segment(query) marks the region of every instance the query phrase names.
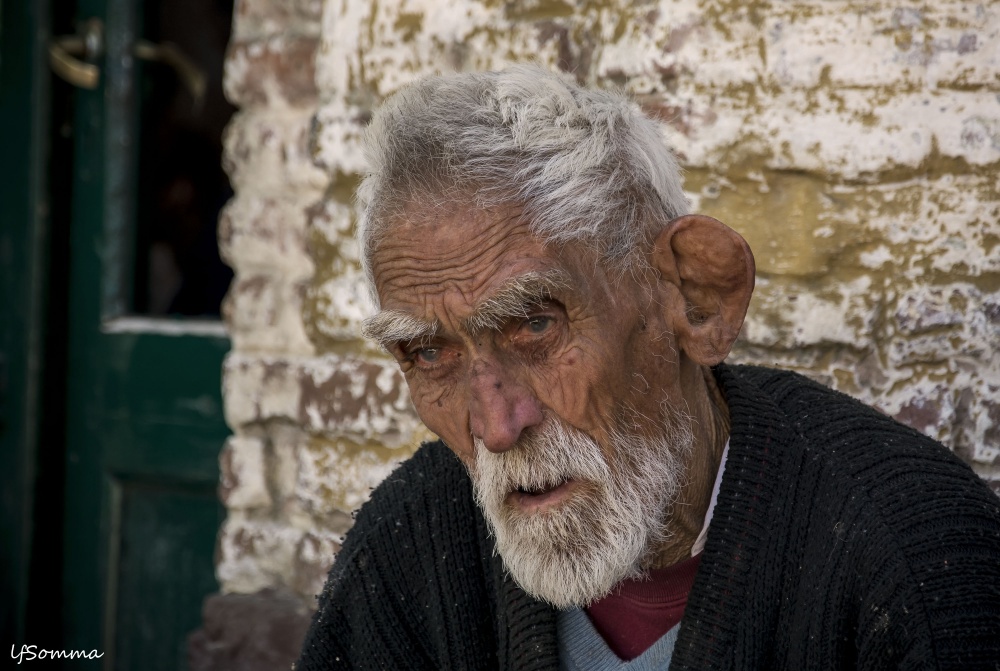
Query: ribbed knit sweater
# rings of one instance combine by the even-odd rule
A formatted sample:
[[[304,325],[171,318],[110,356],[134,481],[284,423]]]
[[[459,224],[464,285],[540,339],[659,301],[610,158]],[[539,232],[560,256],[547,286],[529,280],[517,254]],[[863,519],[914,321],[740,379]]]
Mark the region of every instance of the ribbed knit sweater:
[[[792,373],[760,368],[719,365],[715,370],[731,414],[730,451],[704,553],[681,625],[671,670],[814,669],[1000,669],[1000,501],[968,467],[932,440],[847,397]],[[556,611],[522,592],[505,573],[484,520],[474,502],[468,473],[444,445],[428,443],[383,482],[359,512],[331,571],[296,669],[470,669],[557,670]]]

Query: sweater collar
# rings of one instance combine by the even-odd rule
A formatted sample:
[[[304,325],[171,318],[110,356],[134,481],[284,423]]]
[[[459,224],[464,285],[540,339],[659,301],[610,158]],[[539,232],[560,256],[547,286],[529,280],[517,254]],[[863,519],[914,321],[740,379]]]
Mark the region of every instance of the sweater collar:
[[[726,397],[732,422],[727,462],[698,574],[688,601],[671,669],[729,669],[737,644],[735,636],[750,588],[749,579],[763,539],[767,535],[769,521],[780,516],[775,508],[783,505],[781,473],[790,473],[789,463],[798,452],[792,448],[798,434],[787,424],[783,414],[768,395],[743,375],[738,367],[719,365],[712,370]]]

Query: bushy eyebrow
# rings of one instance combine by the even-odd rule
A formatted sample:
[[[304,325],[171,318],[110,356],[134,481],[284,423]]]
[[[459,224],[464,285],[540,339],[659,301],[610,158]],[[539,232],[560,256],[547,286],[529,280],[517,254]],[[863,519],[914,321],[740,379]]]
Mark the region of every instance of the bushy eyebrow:
[[[509,319],[528,316],[530,310],[551,299],[554,293],[570,286],[569,275],[562,270],[554,269],[546,272],[530,272],[507,280],[491,295],[477,306],[473,314],[463,320],[462,325],[472,335],[485,330],[501,328]],[[440,323],[420,319],[404,312],[390,309],[382,311],[362,321],[362,335],[386,349],[397,343],[429,340],[437,334]]]
[[[438,330],[438,323],[426,321],[397,310],[385,310],[363,320],[362,331],[363,336],[372,340],[385,349],[398,342],[410,342],[416,340],[426,340],[432,338]]]
[[[530,272],[507,280],[490,296],[479,304],[473,313],[463,321],[463,326],[472,336],[481,331],[499,329],[511,318],[527,317],[530,310],[550,300],[556,291],[570,287],[569,276],[562,270],[554,269],[543,272]]]

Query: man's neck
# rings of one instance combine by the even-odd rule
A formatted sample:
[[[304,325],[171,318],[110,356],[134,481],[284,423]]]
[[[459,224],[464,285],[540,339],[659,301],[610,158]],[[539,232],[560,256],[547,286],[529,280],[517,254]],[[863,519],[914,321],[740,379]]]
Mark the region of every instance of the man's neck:
[[[702,529],[722,456],[730,431],[730,419],[727,403],[709,368],[698,366],[696,370],[689,369],[686,389],[692,389],[692,395],[687,399],[692,417],[694,440],[686,465],[686,482],[668,514],[667,537],[661,547],[650,553],[646,562],[647,568],[665,568],[690,557],[692,548]]]

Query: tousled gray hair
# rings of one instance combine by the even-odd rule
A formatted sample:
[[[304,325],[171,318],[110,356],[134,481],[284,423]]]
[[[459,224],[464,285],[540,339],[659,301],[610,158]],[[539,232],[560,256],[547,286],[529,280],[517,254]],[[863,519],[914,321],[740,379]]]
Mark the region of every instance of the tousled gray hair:
[[[686,213],[689,204],[681,189],[680,170],[657,125],[622,93],[583,89],[570,78],[530,65],[519,65],[500,72],[470,73],[425,78],[397,92],[376,112],[365,135],[364,151],[370,170],[356,192],[361,211],[359,230],[363,265],[373,290],[371,259],[382,238],[408,207],[431,207],[465,201],[482,208],[519,207],[532,232],[553,243],[580,241],[593,245],[611,266],[627,270],[645,247],[669,220]]]

